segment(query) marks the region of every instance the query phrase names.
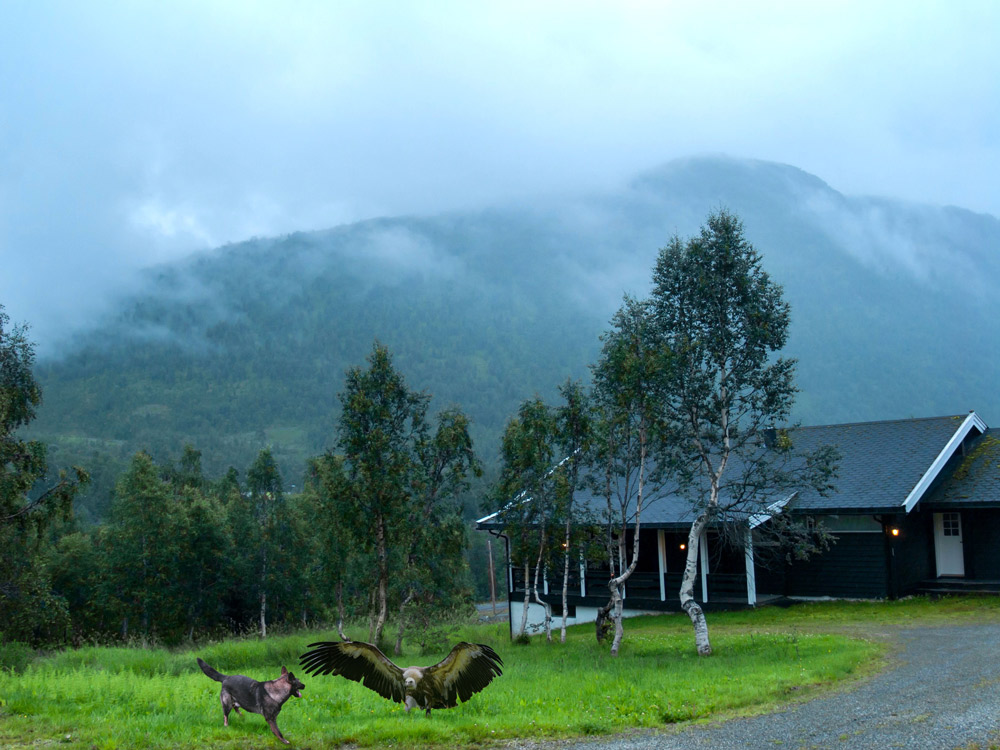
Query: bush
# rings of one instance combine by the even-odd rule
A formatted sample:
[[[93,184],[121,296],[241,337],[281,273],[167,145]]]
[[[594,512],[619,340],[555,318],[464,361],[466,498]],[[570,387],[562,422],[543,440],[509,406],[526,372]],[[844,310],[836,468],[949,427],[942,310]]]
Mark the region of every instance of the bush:
[[[28,645],[15,641],[0,642],[0,670],[7,670],[15,673],[22,672],[32,660],[34,656],[34,652]]]

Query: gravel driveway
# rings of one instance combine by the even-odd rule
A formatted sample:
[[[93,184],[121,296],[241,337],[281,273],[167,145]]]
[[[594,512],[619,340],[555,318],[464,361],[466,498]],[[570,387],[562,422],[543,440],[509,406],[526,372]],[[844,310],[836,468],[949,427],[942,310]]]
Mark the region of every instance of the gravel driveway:
[[[786,708],[776,713],[709,724],[595,740],[513,744],[509,747],[548,750],[579,748],[590,750],[661,750],[764,748],[908,748],[933,750],[962,747],[974,742],[985,744],[1000,726],[1000,624],[901,629],[886,629],[885,637],[899,647],[888,670],[843,692],[837,692]]]

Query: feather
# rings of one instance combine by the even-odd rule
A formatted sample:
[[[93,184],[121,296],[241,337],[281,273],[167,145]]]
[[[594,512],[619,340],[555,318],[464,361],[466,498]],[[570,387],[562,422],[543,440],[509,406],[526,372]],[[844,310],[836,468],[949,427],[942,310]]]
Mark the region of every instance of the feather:
[[[442,700],[449,708],[457,704],[456,697],[463,702],[489,685],[493,678],[502,674],[502,660],[492,648],[484,644],[475,644],[460,641],[452,650],[447,657],[437,664],[425,670],[427,674],[434,677],[441,684]]]
[[[407,704],[407,711],[413,705],[423,707],[429,715],[431,708],[449,708],[467,700],[474,694],[484,689],[497,676],[502,674],[502,658],[488,645],[459,642],[442,661],[433,666],[401,668],[388,659],[375,645],[354,641],[350,642],[320,642],[309,644],[310,650],[300,656],[300,662],[307,673],[317,675],[336,674],[360,683],[387,699]]]
[[[405,694],[403,671],[383,654],[376,646],[359,641],[350,642],[320,642],[309,644],[311,650],[300,657],[300,662],[307,673],[318,675],[335,674],[360,683],[387,699],[402,702]]]

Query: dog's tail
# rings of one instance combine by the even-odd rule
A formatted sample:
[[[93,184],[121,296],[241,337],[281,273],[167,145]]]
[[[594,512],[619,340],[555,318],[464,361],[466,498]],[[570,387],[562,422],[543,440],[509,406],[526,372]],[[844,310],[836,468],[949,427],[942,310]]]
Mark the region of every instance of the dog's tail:
[[[211,679],[221,682],[226,677],[211,667],[200,658],[197,658],[197,662],[203,672]]]

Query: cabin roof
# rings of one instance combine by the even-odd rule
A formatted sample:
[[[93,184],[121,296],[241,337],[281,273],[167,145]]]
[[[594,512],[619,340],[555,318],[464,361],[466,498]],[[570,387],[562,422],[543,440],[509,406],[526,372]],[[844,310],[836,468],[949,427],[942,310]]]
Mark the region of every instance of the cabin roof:
[[[938,508],[1000,507],[1000,431],[991,428],[981,435],[970,440],[961,454],[954,457],[946,477],[931,491],[923,502],[924,506]]]
[[[799,428],[790,431],[796,450],[812,450],[824,444],[834,445],[841,454],[835,492],[824,498],[812,490],[802,490],[791,507],[800,512],[832,511],[851,512],[909,512],[944,476],[953,456],[961,451],[963,443],[986,432],[986,424],[974,412],[967,415],[895,420]]]
[[[1000,433],[987,434],[986,424],[973,412],[962,415],[789,428],[788,434],[796,451],[809,452],[824,445],[833,445],[840,454],[838,474],[834,482],[837,489],[826,497],[809,488],[764,499],[765,504],[787,503],[790,511],[800,513],[907,513],[924,499],[941,504],[967,502],[974,496],[978,502],[1000,504]],[[696,514],[689,499],[670,486],[649,493],[642,514],[642,525],[652,529],[689,526]],[[587,489],[575,494],[577,507],[597,513],[606,507],[605,500]],[[478,528],[495,529],[502,527],[500,510],[477,521]],[[525,502],[531,499],[519,498],[512,502]]]

